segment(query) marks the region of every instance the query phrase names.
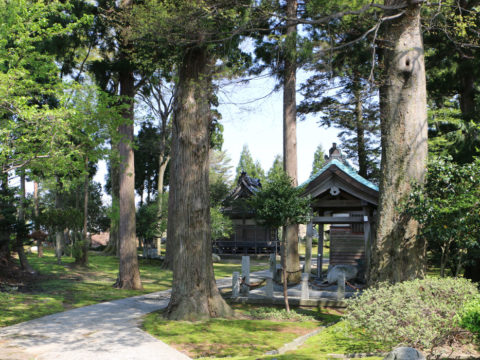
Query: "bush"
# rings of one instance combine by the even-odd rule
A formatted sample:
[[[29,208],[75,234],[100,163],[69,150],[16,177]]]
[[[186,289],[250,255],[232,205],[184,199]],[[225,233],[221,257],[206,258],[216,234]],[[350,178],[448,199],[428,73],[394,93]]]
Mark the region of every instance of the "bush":
[[[459,323],[461,327],[474,333],[480,336],[480,296],[477,296],[474,300],[468,302],[460,312],[459,317]]]
[[[353,327],[365,329],[373,338],[391,346],[395,346],[399,344],[427,349],[442,341],[452,331],[458,326],[457,310],[461,308],[479,292],[469,280],[456,278],[432,278],[428,279],[409,281],[393,285],[386,283],[379,284],[377,287],[368,289],[360,296],[349,301],[347,309],[346,319]]]

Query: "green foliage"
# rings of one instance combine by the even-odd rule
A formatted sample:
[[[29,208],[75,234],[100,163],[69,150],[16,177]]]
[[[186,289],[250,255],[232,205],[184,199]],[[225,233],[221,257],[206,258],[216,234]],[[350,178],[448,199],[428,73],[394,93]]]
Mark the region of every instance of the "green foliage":
[[[280,155],[276,155],[273,163],[267,174],[267,179],[273,179],[276,177],[280,176],[280,174],[284,171],[283,168],[283,157]]]
[[[312,170],[310,176],[312,176],[316,174],[320,169],[322,169],[325,164],[326,160],[325,159],[325,153],[323,148],[322,145],[318,145],[318,146],[315,151],[314,155],[314,159],[312,165]]]
[[[352,327],[365,330],[372,338],[392,347],[401,344],[414,347],[429,348],[458,326],[455,316],[459,310],[478,293],[477,289],[470,281],[460,278],[428,278],[428,279],[408,281],[393,285],[386,283],[381,283],[376,287],[365,290],[360,296],[349,301],[347,311],[346,319]]]
[[[135,174],[135,190],[139,196],[143,197],[145,189],[147,193],[147,198],[151,198],[150,196],[155,194],[157,190],[159,165],[159,158],[161,147],[161,145],[158,140],[160,137],[160,131],[150,122],[143,122],[139,131],[134,140],[135,144],[134,152]]]
[[[466,304],[461,310],[459,314],[460,322],[461,327],[479,335],[480,335],[480,296],[477,296],[476,298]]]
[[[210,207],[210,217],[211,223],[210,221],[211,231],[211,240],[217,240],[223,238],[228,238],[233,232],[233,226],[232,222],[229,217],[223,215],[220,206],[215,207]]]
[[[165,231],[167,226],[167,207],[165,206],[161,214],[159,220],[159,202],[154,199],[151,203],[146,203],[139,207],[136,213],[136,232],[138,237],[148,241],[152,240],[156,237],[161,237]],[[168,198],[168,194],[163,194],[164,198],[163,202],[166,203]]]
[[[406,212],[419,222],[421,226],[419,235],[425,238],[432,253],[440,261],[441,275],[444,276],[447,264],[452,260],[455,274],[459,273],[465,262],[470,260],[467,253],[480,247],[478,236],[480,229],[480,163],[478,159],[473,163],[462,165],[452,162],[451,158],[440,157],[430,161],[424,186],[414,185],[406,207]]]
[[[272,179],[268,179],[262,189],[258,192],[249,200],[252,207],[255,211],[255,216],[258,222],[272,228],[276,228],[305,222],[310,212],[310,199],[301,196],[304,189],[292,186],[292,180],[284,171],[276,177]]]
[[[247,175],[253,178],[258,179],[262,182],[265,180],[265,174],[263,169],[258,161],[254,162],[254,161],[249,150],[248,145],[244,145],[241,152],[238,165],[237,165],[236,169],[235,184],[240,177],[240,176],[243,171],[247,173]]]
[[[210,201],[210,206],[214,207],[220,205],[227,196],[231,188],[230,171],[232,167],[230,164],[231,160],[225,151],[211,149],[209,153],[209,179]]]
[[[72,124],[78,117],[71,105],[73,84],[65,83],[59,76],[59,69],[54,57],[45,48],[45,43],[56,37],[71,33],[91,22],[93,17],[87,15],[53,23],[48,20],[58,14],[63,14],[66,19],[70,15],[70,5],[54,1],[46,3],[24,0],[0,1],[0,116],[3,120],[0,124],[0,162],[4,169],[34,163],[55,163],[57,167],[75,158],[78,150],[71,146],[73,137],[77,134],[78,124]]]

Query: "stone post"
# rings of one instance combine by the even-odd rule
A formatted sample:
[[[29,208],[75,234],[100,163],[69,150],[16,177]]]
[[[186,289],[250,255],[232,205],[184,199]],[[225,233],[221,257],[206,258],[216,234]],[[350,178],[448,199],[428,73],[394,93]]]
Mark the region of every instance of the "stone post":
[[[232,278],[232,298],[236,298],[239,296],[240,288],[239,276],[239,272],[234,272]]]
[[[273,299],[274,295],[273,282],[273,273],[270,272],[266,277],[266,284],[265,289],[266,297],[272,299]]]
[[[302,273],[301,278],[301,300],[308,300],[309,298],[309,273]]]
[[[242,277],[243,283],[240,288],[240,291],[243,296],[248,296],[250,288],[249,289],[250,281],[250,257],[248,256],[242,256]]]
[[[337,280],[338,287],[337,290],[337,299],[340,300],[344,299],[345,297],[345,273],[341,271]]]
[[[242,274],[242,278],[244,278],[247,285],[250,285],[250,257],[248,256],[242,256],[242,270],[241,268]]]
[[[272,254],[270,254],[270,258],[269,262],[270,268],[270,272],[272,275],[272,279],[275,280],[276,276],[276,254],[274,253]]]

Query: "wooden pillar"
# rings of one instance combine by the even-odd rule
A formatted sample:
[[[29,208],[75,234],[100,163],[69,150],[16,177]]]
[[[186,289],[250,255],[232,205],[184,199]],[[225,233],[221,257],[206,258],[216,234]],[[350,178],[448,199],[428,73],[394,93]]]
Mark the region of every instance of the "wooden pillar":
[[[323,262],[323,257],[324,237],[324,224],[319,224],[318,234],[319,236],[318,242],[317,259],[317,276],[320,280],[321,278],[321,274]]]
[[[306,238],[306,245],[305,264],[305,268],[304,272],[308,274],[312,273],[311,272],[311,268],[312,250],[312,246],[313,228],[313,224],[311,220],[310,221],[307,225]]]

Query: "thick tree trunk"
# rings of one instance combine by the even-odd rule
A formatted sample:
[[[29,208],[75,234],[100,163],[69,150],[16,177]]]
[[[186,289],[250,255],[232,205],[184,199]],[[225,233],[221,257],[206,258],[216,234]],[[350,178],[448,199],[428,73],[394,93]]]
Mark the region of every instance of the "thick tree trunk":
[[[22,269],[32,274],[36,272],[31,267],[25,254],[23,245],[24,237],[27,235],[26,228],[25,231],[21,231],[17,232],[15,249],[19,257],[20,264]],[[20,178],[20,203],[18,209],[18,223],[25,227],[25,206],[26,196],[25,183],[26,179],[25,176],[25,172],[22,168]]]
[[[287,42],[286,47],[284,83],[283,104],[283,143],[284,169],[287,174],[292,178],[294,187],[298,185],[297,168],[297,148],[296,125],[296,40],[296,27],[295,23],[291,21],[287,21]],[[289,282],[296,283],[300,281],[301,276],[298,247],[298,225],[291,225],[286,228],[286,257],[288,277]],[[297,14],[297,0],[287,0],[287,17],[291,19],[296,18]]]
[[[119,126],[119,133],[121,137],[119,144],[120,165],[119,174],[119,275],[116,286],[125,289],[142,289],[138,264],[136,234],[135,204],[134,171],[134,155],[132,146],[133,142],[134,125],[133,121],[134,111],[134,95],[135,95],[133,71],[126,71],[120,74],[120,95],[126,98],[129,106],[123,112],[124,123]]]
[[[232,310],[221,296],[216,285],[213,269],[210,229],[209,190],[209,163],[208,159],[210,111],[209,96],[211,89],[210,69],[211,63],[206,49],[198,47],[186,51],[179,74],[179,82],[173,121],[171,173],[170,182],[168,225],[169,250],[174,252],[172,293],[165,315],[171,319],[196,320],[204,318],[232,316]]]
[[[288,282],[287,269],[286,258],[287,260],[286,253],[286,240],[287,236],[286,227],[283,227],[282,234],[282,243],[281,248],[282,252],[281,256],[282,268],[282,272],[283,292],[285,308],[287,312],[290,312],[289,302],[288,295]]]
[[[354,92],[356,106],[355,107],[355,116],[357,144],[357,151],[359,170],[358,174],[367,179],[368,174],[367,171],[367,165],[368,161],[367,156],[365,140],[365,129],[363,117],[363,105],[361,88],[357,82]]]
[[[118,234],[119,222],[118,218],[119,198],[119,167],[116,161],[112,159],[110,162],[110,169],[112,205],[112,211],[115,212],[110,220],[109,239],[107,246],[104,251],[107,255],[115,255],[119,258],[119,238]],[[118,149],[118,145],[112,144],[112,149]]]
[[[163,197],[164,191],[163,192],[164,184],[164,179],[165,173],[170,157],[166,156],[162,153],[159,157],[159,170],[158,177],[157,200],[158,205],[157,220],[158,224],[163,220],[164,212],[164,206],[165,206]],[[157,245],[158,255],[161,255],[161,240],[162,234],[159,234],[159,236],[155,238],[155,242],[159,245]],[[168,265],[167,264],[167,253],[164,261],[164,266]]]
[[[88,258],[89,240],[87,232],[88,218],[88,189],[89,185],[88,162],[88,156],[85,161],[86,171],[84,182],[84,189],[83,193],[84,197],[83,208],[83,232],[82,237],[81,253],[80,258],[76,259],[76,263],[82,266],[86,266],[88,263]]]
[[[39,189],[38,182],[34,180],[34,191],[33,195],[34,205],[35,227],[35,231],[40,231],[40,226],[38,216],[39,218],[39,198],[38,193]],[[43,251],[42,240],[39,238],[37,238],[36,243],[37,241],[37,245],[38,257],[43,257]]]
[[[378,226],[376,230],[376,237],[372,243],[372,253],[369,280],[370,284],[380,281],[396,282],[418,278],[425,276],[425,257],[426,249],[425,242],[417,237],[418,223],[400,211],[402,201],[409,195],[411,181],[423,182],[426,168],[427,150],[427,121],[425,75],[423,45],[420,23],[420,4],[414,3],[409,5],[404,14],[389,23],[385,33],[386,48],[384,53],[385,77],[380,93],[382,144],[382,153]],[[386,5],[396,5],[404,2],[399,0],[385,0]]]

